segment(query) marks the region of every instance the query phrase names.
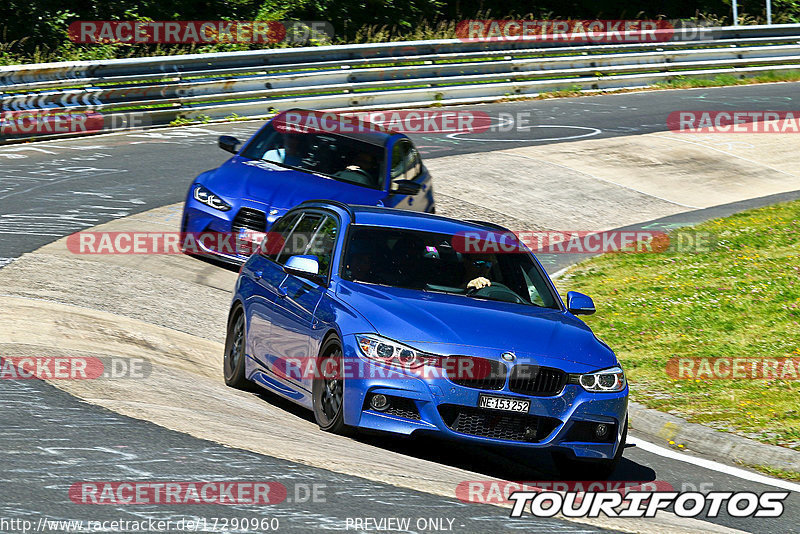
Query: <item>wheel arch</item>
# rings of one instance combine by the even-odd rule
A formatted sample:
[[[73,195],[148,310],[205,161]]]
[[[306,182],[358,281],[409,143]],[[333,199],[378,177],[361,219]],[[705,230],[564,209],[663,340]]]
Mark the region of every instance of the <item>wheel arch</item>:
[[[339,333],[335,328],[329,328],[328,330],[322,338],[317,356],[317,358],[321,358],[327,355],[334,340],[339,346],[342,350],[344,348],[343,346],[342,337]]]
[[[235,314],[237,312],[241,310],[244,313],[245,308],[243,303],[240,299],[236,298],[232,303],[229,310],[227,321],[228,326],[230,326],[231,321]]]

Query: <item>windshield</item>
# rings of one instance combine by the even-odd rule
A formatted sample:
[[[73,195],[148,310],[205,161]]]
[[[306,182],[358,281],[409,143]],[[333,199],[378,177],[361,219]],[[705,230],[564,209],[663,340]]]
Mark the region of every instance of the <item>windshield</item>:
[[[352,138],[330,133],[309,133],[281,132],[267,125],[240,154],[249,159],[268,161],[283,166],[302,170],[322,175],[341,181],[378,189],[383,187],[384,147]]]
[[[461,253],[454,248],[452,235],[411,230],[361,226],[353,226],[350,231],[341,274],[343,280],[462,295],[474,298],[500,301],[558,309],[558,304],[545,277],[529,254],[520,252],[508,253]]]

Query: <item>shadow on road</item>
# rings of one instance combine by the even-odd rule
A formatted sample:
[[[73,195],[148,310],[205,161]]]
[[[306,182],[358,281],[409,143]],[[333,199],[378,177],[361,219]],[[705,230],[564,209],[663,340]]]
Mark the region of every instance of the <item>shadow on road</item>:
[[[414,458],[430,461],[466,470],[486,477],[517,481],[550,481],[561,480],[550,458],[549,453],[532,449],[522,450],[504,447],[490,447],[443,439],[423,434],[407,437],[375,432],[359,432],[351,435],[350,439]],[[623,457],[617,469],[609,480],[647,482],[656,481],[656,474],[653,469]],[[314,422],[313,412],[266,390],[262,390],[255,393],[263,400],[299,418]],[[587,472],[587,478],[591,481],[591,476]]]

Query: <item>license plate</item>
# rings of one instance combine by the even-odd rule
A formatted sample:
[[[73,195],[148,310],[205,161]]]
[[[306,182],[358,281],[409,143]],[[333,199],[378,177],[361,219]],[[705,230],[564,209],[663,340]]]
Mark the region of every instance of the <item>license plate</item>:
[[[237,238],[238,242],[246,242],[251,243],[260,244],[266,235],[266,233],[246,228],[240,228]]]
[[[481,394],[479,397],[478,407],[496,410],[524,413],[528,413],[530,406],[530,400],[512,398],[495,396]]]

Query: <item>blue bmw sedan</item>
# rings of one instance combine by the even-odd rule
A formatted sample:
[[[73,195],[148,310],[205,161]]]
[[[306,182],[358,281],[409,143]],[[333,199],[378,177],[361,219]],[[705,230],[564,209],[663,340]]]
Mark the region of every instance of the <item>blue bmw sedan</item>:
[[[431,178],[411,140],[405,134],[388,131],[367,122],[359,123],[357,127],[335,115],[303,110],[292,110],[279,114],[268,122],[244,144],[232,136],[220,136],[218,145],[234,155],[218,168],[202,173],[194,179],[187,192],[182,217],[181,232],[194,234],[209,233],[232,233],[234,238],[245,242],[260,238],[267,229],[291,208],[308,199],[325,198],[349,203],[391,207],[433,213],[435,208]],[[232,263],[243,263],[249,256],[250,246],[241,246],[235,250],[203,248],[202,252]],[[293,119],[312,119],[321,115],[332,115],[325,127],[299,128]]]
[[[621,457],[626,437],[628,385],[615,353],[576,316],[595,312],[590,297],[570,291],[565,305],[539,261],[526,249],[464,249],[465,235],[508,231],[487,223],[458,221],[434,215],[321,200],[304,202],[281,217],[240,271],[230,311],[224,359],[224,379],[229,386],[243,388],[256,384],[311,410],[322,430],[340,433],[354,429],[368,429],[406,435],[425,433],[490,445],[545,449],[550,452],[563,475],[600,478],[610,475]]]

